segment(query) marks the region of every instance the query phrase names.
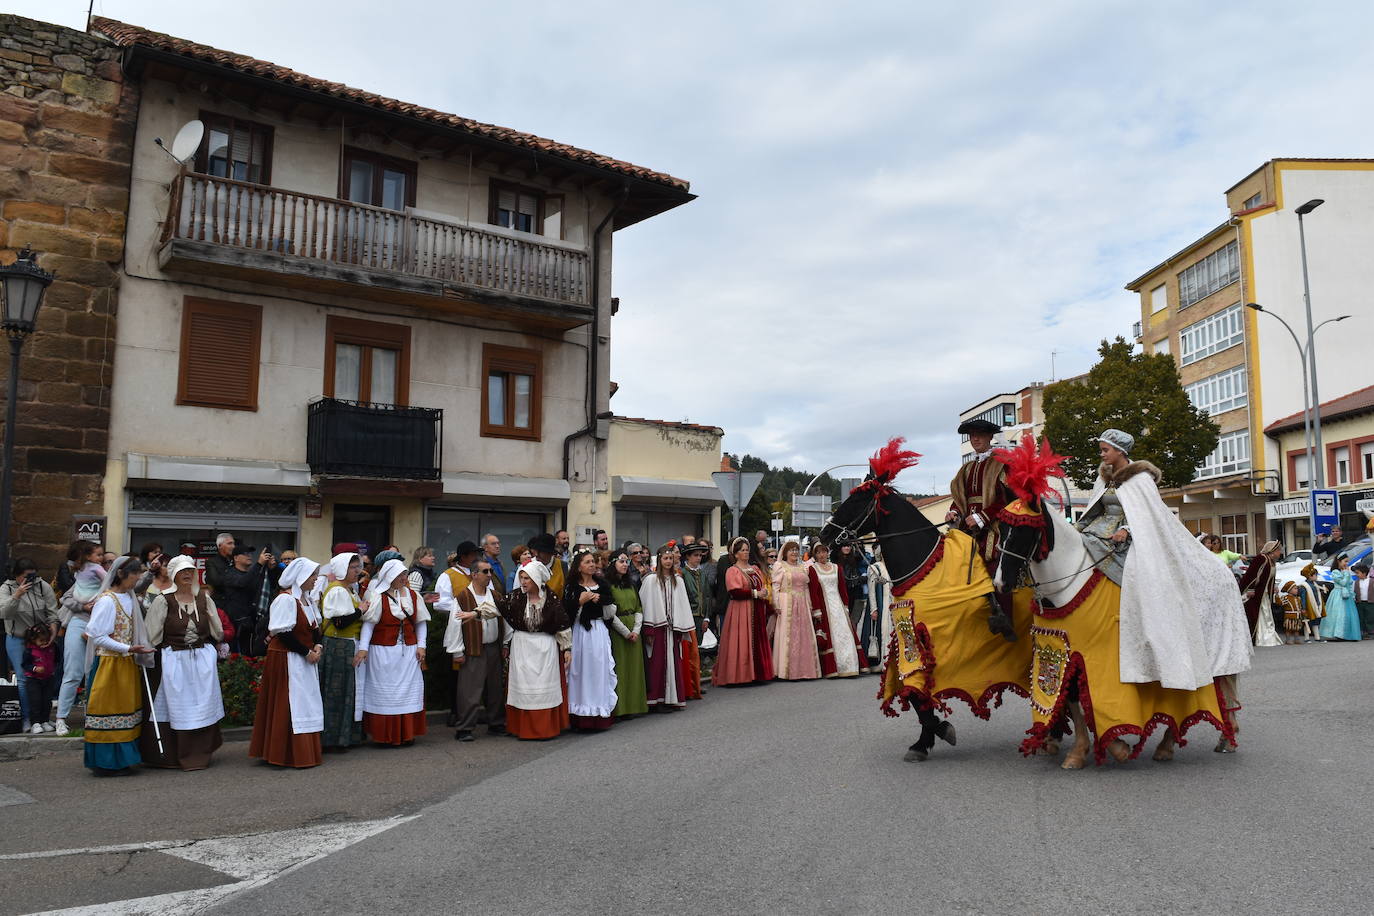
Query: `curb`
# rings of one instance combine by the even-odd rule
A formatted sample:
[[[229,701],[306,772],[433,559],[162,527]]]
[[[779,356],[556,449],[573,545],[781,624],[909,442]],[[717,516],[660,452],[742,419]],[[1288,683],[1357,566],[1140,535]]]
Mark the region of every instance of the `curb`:
[[[0,737],[0,762],[32,759],[41,756],[48,756],[83,752],[84,741],[83,737],[60,737],[31,735],[27,733]],[[245,742],[251,739],[252,726],[242,726],[221,729],[224,743]],[[429,710],[425,716],[429,726],[443,726],[449,714],[448,710]]]

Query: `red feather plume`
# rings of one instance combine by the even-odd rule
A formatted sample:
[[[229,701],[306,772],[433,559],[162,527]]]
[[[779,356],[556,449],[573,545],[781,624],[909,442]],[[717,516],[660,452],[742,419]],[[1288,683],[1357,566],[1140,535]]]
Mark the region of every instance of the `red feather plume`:
[[[916,465],[921,457],[919,453],[901,448],[906,442],[905,437],[894,437],[870,458],[869,465],[875,479],[889,483],[900,471]]]
[[[1043,499],[1057,494],[1050,482],[1050,478],[1062,478],[1066,475],[1062,467],[1065,456],[1054,453],[1047,439],[1042,440],[1038,448],[1032,433],[1025,432],[1019,445],[1012,448],[999,448],[994,451],[993,456],[1007,466],[1006,484],[1022,499]]]

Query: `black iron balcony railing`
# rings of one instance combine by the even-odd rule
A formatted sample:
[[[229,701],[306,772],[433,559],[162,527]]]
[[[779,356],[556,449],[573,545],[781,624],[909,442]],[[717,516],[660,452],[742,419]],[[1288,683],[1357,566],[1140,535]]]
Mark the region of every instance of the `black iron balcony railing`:
[[[307,457],[312,473],[355,477],[439,480],[442,454],[442,410],[356,402],[322,397],[308,405]]]

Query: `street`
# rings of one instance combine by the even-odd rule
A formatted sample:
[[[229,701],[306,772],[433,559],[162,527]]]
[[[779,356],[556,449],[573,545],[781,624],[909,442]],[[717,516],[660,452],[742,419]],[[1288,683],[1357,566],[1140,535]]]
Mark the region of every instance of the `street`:
[[[367,913],[444,908],[481,913],[828,913],[857,912],[988,913],[1369,912],[1367,757],[1370,751],[1369,669],[1374,645],[1328,644],[1262,650],[1242,682],[1242,749],[1233,756],[1214,755],[1215,731],[1204,726],[1169,765],[1142,759],[1073,773],[1015,752],[1028,718],[1023,700],[1013,700],[985,724],[957,711],[958,747],[938,744],[927,764],[903,762],[915,718],[885,719],[876,711],[874,678],[713,690],[686,711],[623,723],[607,733],[534,744],[494,738],[459,745],[440,727],[410,750],[357,749],[312,771],[281,772],[248,761],[245,742],[226,743],[209,772],[146,772],[118,781],[90,779],[75,752],[0,765],[0,914],[83,907],[90,913]]]

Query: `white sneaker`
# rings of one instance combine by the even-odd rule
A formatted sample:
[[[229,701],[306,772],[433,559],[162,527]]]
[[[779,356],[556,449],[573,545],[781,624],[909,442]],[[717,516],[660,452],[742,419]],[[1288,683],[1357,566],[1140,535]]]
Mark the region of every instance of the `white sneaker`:
[[[41,726],[44,732],[47,733],[55,732],[55,726],[48,722],[43,722]]]
[[[41,723],[34,723],[29,730],[31,734],[40,735],[44,733],[44,730]]]
[[[65,720],[58,720],[58,721],[55,727],[55,732],[56,736],[66,736],[69,734],[70,730]]]

